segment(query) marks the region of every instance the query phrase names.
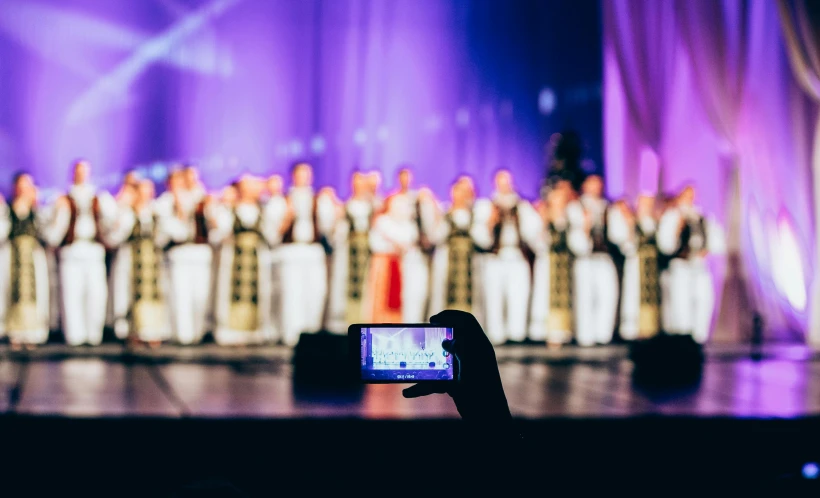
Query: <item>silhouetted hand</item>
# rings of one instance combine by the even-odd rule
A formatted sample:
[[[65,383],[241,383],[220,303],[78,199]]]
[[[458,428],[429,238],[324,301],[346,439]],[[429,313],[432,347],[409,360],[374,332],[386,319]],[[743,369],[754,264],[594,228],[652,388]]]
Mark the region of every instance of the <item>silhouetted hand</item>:
[[[454,355],[459,367],[457,379],[450,383],[420,383],[405,389],[402,394],[407,398],[414,398],[437,393],[447,393],[452,397],[460,414],[465,421],[499,423],[505,426],[512,419],[501,381],[493,346],[474,316],[463,311],[445,310],[429,319],[432,324],[454,328],[454,337],[453,341],[444,341],[442,345],[445,350]]]

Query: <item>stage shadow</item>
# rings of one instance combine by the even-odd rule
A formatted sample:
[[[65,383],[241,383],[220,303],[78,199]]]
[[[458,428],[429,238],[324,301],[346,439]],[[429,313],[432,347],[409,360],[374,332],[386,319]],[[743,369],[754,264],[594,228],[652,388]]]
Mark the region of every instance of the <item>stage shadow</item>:
[[[348,337],[325,332],[315,334],[302,334],[292,356],[293,373],[292,379],[293,398],[298,401],[327,403],[337,406],[360,404],[364,391],[364,385],[351,374]]]
[[[702,346],[694,341],[690,336],[661,334],[653,338],[635,342],[630,349],[630,358],[633,362],[632,382],[633,388],[655,402],[669,401],[698,391],[701,383],[703,371],[704,355]]]

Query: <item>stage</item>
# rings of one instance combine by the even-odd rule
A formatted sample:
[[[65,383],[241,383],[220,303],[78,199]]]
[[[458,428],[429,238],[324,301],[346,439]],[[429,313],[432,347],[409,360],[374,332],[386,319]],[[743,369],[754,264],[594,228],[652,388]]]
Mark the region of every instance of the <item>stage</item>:
[[[9,478],[8,496],[30,496],[68,490],[111,496],[217,496],[179,493],[179,488],[203,481],[228,481],[248,494],[218,496],[269,496],[283,490],[308,494],[384,487],[412,475],[421,484],[423,469],[413,464],[435,456],[443,468],[460,459],[459,449],[476,434],[466,432],[448,395],[409,400],[401,398],[401,385],[368,386],[362,391],[312,388],[293,384],[292,350],[281,347],[229,349],[208,345],[183,348],[168,346],[126,354],[120,344],[74,349],[53,343],[29,354],[0,350],[0,432],[6,449],[0,456]],[[511,483],[527,483],[535,491],[567,489],[576,494],[597,491],[629,491],[721,485],[793,496],[816,492],[816,482],[801,478],[803,464],[820,460],[820,354],[800,346],[768,346],[759,362],[752,361],[748,347],[708,346],[701,386],[685,392],[646,393],[632,387],[632,365],[625,345],[588,349],[569,347],[555,352],[536,346],[497,347],[498,361],[509,403],[529,447],[523,454],[486,455],[492,469],[494,459],[518,458],[522,473],[508,476]],[[481,477],[470,476],[468,482],[481,487]]]
[[[459,416],[446,395],[406,401],[401,395],[402,385],[366,386],[363,392],[343,394],[303,389],[292,382],[291,348],[275,347],[228,349],[206,344],[195,347],[164,346],[157,350],[140,349],[128,355],[120,344],[105,344],[97,348],[73,348],[51,343],[31,353],[10,352],[5,345],[0,351],[0,410],[7,414],[78,417],[245,418],[276,419],[330,418],[391,419],[451,419]],[[699,387],[686,392],[648,393],[632,387],[632,366],[626,345],[614,345],[587,349],[569,347],[555,351],[537,346],[497,347],[499,366],[512,413],[521,419],[583,418],[625,418],[652,415],[699,417],[788,418],[820,415],[820,353],[802,346],[765,346],[760,362],[752,360],[749,346],[707,345],[703,377]]]

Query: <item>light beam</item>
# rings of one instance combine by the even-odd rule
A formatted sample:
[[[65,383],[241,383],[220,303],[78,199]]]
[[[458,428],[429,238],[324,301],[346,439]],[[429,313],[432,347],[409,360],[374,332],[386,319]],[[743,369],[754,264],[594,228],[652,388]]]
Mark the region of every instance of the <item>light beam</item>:
[[[215,0],[178,22],[161,34],[144,43],[127,59],[117,66],[110,72],[99,79],[82,95],[72,104],[67,115],[68,124],[74,124],[103,112],[114,102],[122,103],[127,97],[128,88],[150,65],[161,60],[188,38],[197,32],[210,21],[237,4],[241,0]]]

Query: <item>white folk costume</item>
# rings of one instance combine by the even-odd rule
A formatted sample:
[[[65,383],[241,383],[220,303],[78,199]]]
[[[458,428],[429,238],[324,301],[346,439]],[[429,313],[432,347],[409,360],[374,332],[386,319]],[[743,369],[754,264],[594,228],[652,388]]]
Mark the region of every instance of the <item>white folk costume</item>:
[[[429,313],[434,314],[446,309],[459,310],[481,316],[480,288],[481,284],[476,259],[477,251],[475,239],[479,238],[485,246],[490,244],[486,228],[486,221],[482,224],[475,224],[472,208],[449,209],[440,219],[432,211],[436,207],[431,204],[424,204],[422,208],[423,227],[428,239],[435,247],[431,268],[430,304]]]
[[[412,236],[412,242],[402,255],[402,287],[401,291],[402,311],[402,323],[420,323],[428,321],[427,311],[429,287],[430,247],[425,235],[420,229],[421,225],[418,196],[416,191],[411,191],[391,195],[386,202],[391,213],[391,217]]]
[[[169,299],[174,340],[184,345],[199,343],[210,327],[208,316],[212,304],[211,297],[213,288],[212,273],[213,249],[208,240],[208,229],[207,220],[211,210],[202,199],[195,203],[186,201],[182,207],[184,216],[180,217],[176,212],[173,197],[169,194],[163,196],[158,200],[159,228],[161,235],[169,240],[165,254],[168,267],[168,278],[170,285]]]
[[[311,187],[292,187],[288,196],[293,212],[292,222],[285,228],[282,243],[277,249],[275,258],[278,268],[275,274],[281,289],[279,296],[280,333],[285,344],[292,346],[297,344],[302,333],[314,333],[320,331],[323,325],[328,285],[326,237],[331,231],[335,220],[335,207],[332,200],[323,196],[316,196]]]
[[[369,242],[371,254],[363,296],[363,321],[374,323],[405,323],[405,301],[407,286],[406,280],[408,267],[404,262],[406,255],[412,251],[417,250],[418,230],[415,224],[408,218],[407,213],[399,212],[400,206],[391,204],[390,212],[376,217],[369,235]]]
[[[489,246],[484,247],[491,252],[484,255],[483,286],[487,335],[494,344],[501,344],[507,341],[523,341],[527,338],[529,318],[529,304],[532,276],[533,248],[538,246],[542,230],[540,218],[531,204],[519,198],[518,194],[494,194],[491,206],[486,206],[486,201],[479,201],[476,210],[492,210],[493,205],[498,212],[498,221],[494,227],[490,227]]]
[[[213,331],[215,326],[215,316],[216,276],[218,271],[220,251],[218,245],[211,244],[211,263],[208,277],[211,281],[207,295],[208,303],[206,307],[207,311],[205,315],[202,335],[209,331]],[[203,204],[208,194],[203,185],[199,184],[182,192],[181,197],[182,204],[186,206],[186,210],[195,211],[200,211],[210,214],[210,209]],[[207,214],[202,218],[206,221],[205,226],[206,230],[209,230],[207,222],[208,216]]]
[[[362,322],[363,310],[363,295],[370,256],[369,236],[374,210],[370,200],[352,198],[345,204],[344,217],[337,221],[332,237],[333,247],[326,330],[336,333],[346,333],[350,324]]]
[[[86,344],[96,345],[101,344],[106,317],[108,286],[105,261],[105,247],[103,243],[103,234],[117,214],[118,208],[114,199],[110,194],[103,192],[98,193],[91,185],[73,185],[66,197],[69,209],[59,209],[45,235],[50,245],[59,246],[58,259],[62,308],[62,327],[68,344],[74,346]]]
[[[128,336],[128,327],[123,327],[122,322],[117,328],[115,306],[116,308],[115,299],[116,289],[121,282],[117,282],[117,273],[115,265],[116,255],[116,251],[110,248],[120,244],[116,240],[116,234],[107,234],[106,239],[107,251],[106,258],[106,262],[108,278],[108,294],[106,316],[105,327],[113,330],[117,338],[124,341]],[[115,221],[112,230],[116,230],[119,221]],[[119,206],[119,209],[124,210],[131,209],[126,206]]]
[[[471,209],[473,216],[473,226],[471,232],[475,246],[475,251],[472,256],[473,264],[473,280],[474,284],[473,293],[474,298],[473,315],[485,331],[486,329],[486,315],[485,282],[484,272],[488,256],[494,256],[488,251],[492,244],[492,234],[488,226],[489,220],[492,212],[490,203],[471,203]],[[431,308],[431,315],[439,311]]]
[[[268,279],[270,290],[270,299],[268,305],[269,313],[268,322],[265,332],[267,336],[264,341],[274,343],[282,339],[281,301],[283,289],[281,275],[281,266],[279,262],[281,235],[278,231],[270,236],[270,246],[267,251],[266,264],[263,277]],[[287,210],[287,202],[284,196],[277,195],[269,198],[264,205],[264,216],[266,220],[278,229],[281,225]]]
[[[618,247],[625,258],[624,263],[621,293],[620,320],[619,333],[624,340],[648,339],[658,334],[661,323],[661,292],[658,248],[656,238],[657,221],[651,216],[643,217],[630,225],[620,212],[613,211],[610,220],[609,237]]]
[[[695,341],[703,344],[708,338],[710,330],[715,298],[712,278],[706,263],[706,253],[722,253],[724,249],[724,237],[721,229],[716,223],[707,219],[694,208],[677,207],[667,210],[662,217],[658,229],[657,240],[660,251],[671,258],[664,281],[663,299],[667,302],[664,308],[663,324],[666,332],[671,334],[692,335]]]
[[[222,206],[215,209],[216,228],[210,232],[211,243],[221,244],[216,285],[216,302],[214,337],[218,345],[244,345],[265,343],[271,336],[271,285],[269,255],[271,245],[278,242],[279,219],[267,219],[265,208],[256,203],[240,203],[234,208]]]
[[[572,230],[568,218],[564,217],[546,223],[541,246],[537,250],[533,274],[534,278],[532,295],[531,312],[530,338],[537,341],[546,341],[551,344],[561,345],[571,341],[574,321],[573,312],[574,274],[573,274],[575,251],[582,252],[586,242],[582,231]]]
[[[581,346],[591,346],[595,344],[606,344],[610,342],[614,332],[618,301],[618,276],[610,251],[608,232],[610,209],[606,200],[583,195],[579,200],[571,202],[566,210],[572,231],[583,231],[584,244],[578,244],[573,274],[574,290],[574,313],[577,343]],[[585,226],[585,216],[589,218],[591,226],[588,233]]]
[[[23,344],[41,344],[47,341],[49,333],[50,304],[49,297],[49,274],[42,234],[43,222],[36,209],[16,209],[9,207],[0,223],[0,243],[5,242],[0,249],[0,269],[2,273],[3,285],[0,294],[0,305],[4,312],[0,317],[3,321],[2,326],[12,343]]]
[[[112,265],[111,292],[115,334],[122,339],[131,337],[144,342],[154,342],[170,340],[171,336],[170,312],[167,300],[168,283],[163,249],[168,243],[168,235],[159,230],[157,217],[152,203],[137,211],[129,206],[123,206],[118,219],[107,238],[110,246],[117,247]]]

